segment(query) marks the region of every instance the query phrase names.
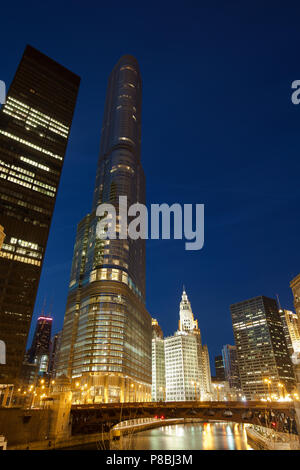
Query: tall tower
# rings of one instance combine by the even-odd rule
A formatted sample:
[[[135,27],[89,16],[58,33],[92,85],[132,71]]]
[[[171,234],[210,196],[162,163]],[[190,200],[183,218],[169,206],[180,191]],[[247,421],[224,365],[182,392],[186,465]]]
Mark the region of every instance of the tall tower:
[[[0,253],[0,337],[6,344],[7,357],[5,365],[0,365],[0,383],[15,383],[23,360],[33,310],[53,212],[75,107],[80,81],[79,77],[32,47],[27,46],[8,92],[6,102],[2,107],[0,113],[0,222],[6,234]]]
[[[239,371],[242,389],[248,399],[254,399],[265,398],[268,393],[280,395],[280,389],[278,384],[282,383],[289,392],[295,387],[295,380],[292,364],[289,355],[276,300],[265,296],[261,296],[231,305],[231,312],[235,342],[237,350],[238,367]]]
[[[230,388],[240,389],[240,381],[238,365],[237,356],[236,346],[230,345],[228,344],[223,346],[222,351],[222,355],[224,367],[225,377],[226,381],[228,381]]]
[[[48,367],[50,377],[53,378],[56,376],[57,367],[59,356],[61,340],[62,332],[60,331],[53,336],[51,340],[50,347],[50,352],[49,369]]]
[[[175,335],[164,339],[165,354],[166,395],[166,401],[179,400],[205,400],[209,398],[211,393],[211,378],[208,349],[206,345],[202,345],[200,330],[198,326],[198,321],[194,317],[189,299],[184,288],[183,289],[179,312],[179,328]]]
[[[58,373],[89,384],[90,393],[88,400],[95,402],[132,401],[151,400],[151,317],[145,307],[145,240],[118,239],[110,240],[99,240],[96,235],[96,227],[98,220],[96,216],[97,206],[101,203],[112,203],[116,209],[118,234],[122,222],[118,214],[119,196],[127,196],[128,205],[138,202],[145,203],[145,179],[140,159],[141,135],[141,112],[142,90],[141,77],[137,60],[129,55],[125,55],[118,61],[109,78],[101,137],[100,153],[97,171],[92,210],[78,225],[71,271],[70,287],[66,309],[58,369]]]
[[[42,315],[38,317],[34,335],[31,347],[29,351],[29,362],[38,364],[41,372],[46,372],[48,369],[49,360],[50,352],[50,346],[52,327],[53,318],[46,316]]]
[[[194,320],[193,312],[192,311],[190,302],[186,293],[185,288],[183,288],[182,299],[181,297],[180,307],[179,318],[180,316],[179,323],[179,330],[182,331],[191,331],[195,329],[198,329],[198,324],[197,320]],[[199,333],[200,335],[200,331],[199,329]]]

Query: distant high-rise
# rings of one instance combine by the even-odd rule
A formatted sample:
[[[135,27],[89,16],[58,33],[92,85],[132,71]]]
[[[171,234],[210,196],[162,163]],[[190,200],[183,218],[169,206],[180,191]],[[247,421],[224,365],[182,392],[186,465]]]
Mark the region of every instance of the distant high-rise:
[[[279,395],[280,391],[279,384],[281,383],[287,391],[291,391],[295,385],[295,381],[292,364],[289,355],[285,339],[283,328],[279,314],[278,307],[275,299],[262,296],[231,305],[231,312],[235,342],[237,349],[237,356],[242,389],[247,399],[254,399],[265,398],[267,394],[271,393]]]
[[[215,356],[215,361],[214,359],[215,364],[215,368],[216,378],[218,381],[224,381],[225,379],[225,371],[224,367],[223,356],[221,355],[217,355],[219,356]]]
[[[163,333],[161,328],[156,319],[152,319],[152,338],[157,338],[155,337],[162,338],[163,338]]]
[[[236,346],[230,345],[228,344],[223,346],[222,351],[223,363],[224,365],[225,379],[228,383],[230,388],[240,389],[240,381],[238,365],[237,357]]]
[[[285,335],[285,337],[289,352],[290,356],[293,356],[293,354],[300,354],[300,340],[299,319],[297,314],[291,311],[284,309],[280,309],[279,311]]]
[[[0,338],[6,342],[7,358],[6,365],[0,365],[0,383],[15,383],[22,364],[44,256],[70,130],[80,81],[79,77],[32,47],[27,46],[8,92],[6,102],[1,108],[0,116],[0,222],[4,228],[6,236],[0,254]]]
[[[299,274],[290,282],[290,286],[291,288],[293,293],[295,310],[298,317],[299,327],[299,331],[300,329],[300,274]]]
[[[28,353],[29,363],[38,363],[41,372],[47,372],[48,368],[49,359],[50,353],[50,346],[53,318],[49,317],[43,315],[38,317],[37,321],[34,335],[31,347]]]
[[[130,401],[134,399],[141,401],[151,399],[151,317],[145,308],[145,240],[119,239],[102,240],[96,236],[96,227],[98,220],[96,210],[100,203],[112,203],[116,209],[118,234],[123,223],[119,215],[119,196],[127,196],[128,206],[138,202],[145,204],[145,179],[140,158],[142,85],[138,62],[133,56],[125,55],[118,61],[109,78],[101,137],[100,154],[97,171],[92,212],[83,219],[78,226],[75,244],[59,361],[59,373],[67,376],[74,380],[80,379],[89,384],[92,391],[87,400],[98,402]]]

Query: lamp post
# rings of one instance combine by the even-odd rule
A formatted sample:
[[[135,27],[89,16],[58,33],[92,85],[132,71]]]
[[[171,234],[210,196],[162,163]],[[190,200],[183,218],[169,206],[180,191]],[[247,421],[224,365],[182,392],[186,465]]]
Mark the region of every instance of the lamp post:
[[[195,401],[197,401],[197,387],[198,383],[195,381],[191,381],[191,384],[194,385],[195,389]]]

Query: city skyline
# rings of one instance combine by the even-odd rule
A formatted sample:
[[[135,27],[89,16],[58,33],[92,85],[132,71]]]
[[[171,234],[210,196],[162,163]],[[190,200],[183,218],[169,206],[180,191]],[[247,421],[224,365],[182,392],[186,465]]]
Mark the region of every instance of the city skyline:
[[[165,10],[157,24],[157,39],[151,37],[149,29],[145,30],[146,49],[136,43],[136,37],[131,35],[119,42],[122,26],[114,44],[105,49],[96,44],[94,50],[102,54],[101,66],[95,64],[91,54],[85,56],[83,49],[93,37],[92,32],[72,45],[59,47],[62,30],[58,29],[58,37],[51,41],[36,36],[39,26],[28,36],[28,41],[53,58],[79,74],[85,69],[84,87],[80,95],[54,218],[55,227],[51,232],[34,317],[39,316],[46,295],[49,304],[54,300],[54,331],[60,330],[63,321],[74,239],[74,226],[89,208],[91,197],[90,185],[98,155],[98,133],[104,101],[107,74],[123,51],[133,53],[140,61],[144,82],[144,130],[142,147],[143,161],[146,168],[148,200],[174,202],[179,192],[183,202],[203,202],[208,206],[206,244],[201,253],[186,254],[180,241],[148,241],[148,248],[152,251],[147,263],[147,305],[151,315],[158,319],[166,335],[172,333],[176,324],[176,297],[180,297],[182,283],[186,284],[205,340],[213,358],[224,344],[233,342],[229,304],[262,294],[274,297],[278,292],[283,308],[294,310],[289,283],[298,273],[299,259],[297,253],[290,254],[289,246],[296,243],[298,222],[294,217],[298,196],[297,181],[296,138],[288,129],[294,130],[298,122],[299,109],[290,102],[290,84],[298,76],[288,38],[280,39],[281,54],[277,57],[272,51],[279,40],[274,34],[274,24],[278,25],[280,18],[279,11],[274,7],[272,23],[267,21],[267,12],[262,12],[266,21],[264,30],[258,27],[258,35],[250,45],[247,40],[252,24],[243,17],[244,32],[235,26],[234,19],[224,26],[221,22],[223,12],[222,7],[215,20],[220,27],[216,37],[226,36],[222,51],[225,59],[220,59],[214,44],[209,42],[210,34],[205,25],[215,11],[201,10],[202,32],[198,33],[193,22],[188,32],[186,17],[180,18],[185,32],[184,47],[180,47],[181,35],[171,32],[177,54],[161,43]],[[3,64],[3,79],[9,84],[24,45],[19,42],[10,46]],[[275,221],[279,216],[291,229],[279,234]],[[205,46],[195,49],[192,39],[196,32],[206,41]],[[265,272],[258,272],[257,261],[262,253],[266,259]],[[172,71],[179,57],[182,65],[174,82]],[[243,45],[234,44],[229,33],[231,26]],[[218,298],[214,297],[216,274],[223,280],[218,287]],[[182,152],[190,154],[190,165],[182,165]],[[275,125],[276,130],[283,126],[273,143],[269,138]],[[220,175],[225,175],[224,181],[216,174],[211,160],[217,161]],[[260,190],[263,180],[258,171],[261,167],[266,172],[264,190]],[[267,76],[268,86],[257,87],[261,76]],[[228,64],[222,81],[219,77],[224,60]],[[214,333],[212,317],[220,324],[219,332]],[[201,147],[195,152],[193,146],[201,136]],[[182,72],[191,65],[192,74],[188,77]],[[78,11],[74,11],[73,25],[79,22]],[[287,67],[279,69],[283,53]],[[106,16],[107,26],[102,22],[103,35],[111,20]],[[179,12],[175,9],[174,25],[179,21]],[[296,35],[296,21],[288,25]],[[273,184],[280,180],[281,185],[276,185],[276,198],[273,193]],[[176,258],[177,262],[168,267],[167,260]],[[245,78],[246,62],[251,73]],[[161,130],[167,121],[166,136]],[[253,48],[257,51],[256,59],[250,52]],[[252,177],[257,177],[256,184],[252,187]],[[254,141],[249,148],[249,135]],[[202,88],[198,88],[200,72]],[[264,125],[265,135],[258,129]],[[217,124],[218,139],[214,139]],[[156,270],[164,259],[162,269]],[[172,135],[180,141],[172,142]],[[284,247],[278,252],[279,242]],[[197,265],[197,278],[193,273]],[[289,198],[285,192],[288,184]],[[241,46],[245,59],[240,55]],[[283,160],[285,171],[281,172]],[[264,233],[267,226],[269,235]]]
[[[142,4],[52,1],[50,5],[33,2],[3,6],[0,39],[5,45],[0,80],[0,450],[97,450],[101,463],[133,466],[195,464],[194,449],[201,463],[202,450],[300,451],[300,330],[299,173],[300,73],[296,57],[300,34],[298,22],[299,2],[292,6],[256,0],[221,2]]]

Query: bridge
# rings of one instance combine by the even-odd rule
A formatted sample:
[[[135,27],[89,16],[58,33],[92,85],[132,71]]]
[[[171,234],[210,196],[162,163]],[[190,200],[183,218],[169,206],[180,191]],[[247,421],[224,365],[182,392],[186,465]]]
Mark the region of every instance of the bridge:
[[[223,402],[217,401],[201,402],[190,401],[186,402],[153,402],[94,404],[90,404],[72,405],[71,412],[72,435],[104,432],[108,432],[113,426],[123,421],[142,418],[172,419],[177,418],[193,418],[205,421],[212,421],[216,420],[243,423],[255,424],[273,429],[279,432],[298,434],[296,422],[296,414],[293,402],[263,402],[259,401],[243,402]]]

